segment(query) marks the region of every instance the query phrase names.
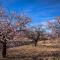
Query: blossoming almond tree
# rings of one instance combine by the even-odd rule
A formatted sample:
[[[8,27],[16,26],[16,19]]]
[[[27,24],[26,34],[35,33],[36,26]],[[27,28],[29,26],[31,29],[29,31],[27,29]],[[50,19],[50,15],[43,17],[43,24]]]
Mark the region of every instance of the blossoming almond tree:
[[[8,21],[10,20],[8,16],[9,15],[7,15],[2,11],[4,10],[0,10],[0,42],[1,42],[3,47],[2,48],[2,56],[5,57],[6,57],[6,53],[7,45],[7,41],[13,39],[14,35],[15,35],[15,31],[13,25],[10,25],[12,24]]]

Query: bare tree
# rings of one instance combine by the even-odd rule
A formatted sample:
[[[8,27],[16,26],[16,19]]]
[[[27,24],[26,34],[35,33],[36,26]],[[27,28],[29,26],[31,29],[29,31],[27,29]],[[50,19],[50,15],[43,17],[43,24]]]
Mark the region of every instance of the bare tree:
[[[42,36],[44,35],[43,32],[44,32],[41,27],[42,26],[37,26],[35,27],[31,27],[31,29],[26,32],[27,35],[26,36],[31,39],[32,39],[35,45],[36,48],[36,46],[38,41],[41,40]]]

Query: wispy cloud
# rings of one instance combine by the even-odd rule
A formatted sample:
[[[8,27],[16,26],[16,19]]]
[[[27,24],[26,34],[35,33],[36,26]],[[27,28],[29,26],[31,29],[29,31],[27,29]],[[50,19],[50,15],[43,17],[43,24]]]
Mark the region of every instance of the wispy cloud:
[[[60,0],[1,0],[0,1],[2,1],[2,2],[4,6],[5,7],[11,10],[11,11],[15,10],[19,12],[25,12],[27,16],[28,14],[29,18],[30,16],[33,21],[31,22],[34,24],[41,22],[49,20],[47,19],[52,19],[57,16],[60,16]]]

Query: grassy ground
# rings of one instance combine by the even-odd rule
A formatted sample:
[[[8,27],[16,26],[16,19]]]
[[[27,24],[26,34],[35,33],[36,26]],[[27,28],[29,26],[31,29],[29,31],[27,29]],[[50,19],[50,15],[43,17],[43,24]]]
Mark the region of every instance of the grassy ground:
[[[26,45],[18,47],[11,48],[7,49],[7,58],[2,59],[4,58],[0,58],[0,60],[45,60],[43,59],[48,60],[60,60],[60,46],[59,46],[55,44],[39,44],[42,42],[38,42],[37,46],[35,48],[33,44],[29,45]]]

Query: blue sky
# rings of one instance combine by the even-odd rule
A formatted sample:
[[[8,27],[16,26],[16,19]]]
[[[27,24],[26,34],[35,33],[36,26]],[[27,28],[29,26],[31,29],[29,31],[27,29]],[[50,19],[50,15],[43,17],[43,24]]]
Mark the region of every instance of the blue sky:
[[[57,16],[60,16],[60,0],[0,0],[0,2],[3,6],[4,7],[9,10],[11,11],[15,11],[14,10],[18,12],[19,13],[20,12],[24,12],[27,16],[31,17],[33,25],[34,24],[38,24],[36,23],[44,22],[50,19],[52,19]]]

